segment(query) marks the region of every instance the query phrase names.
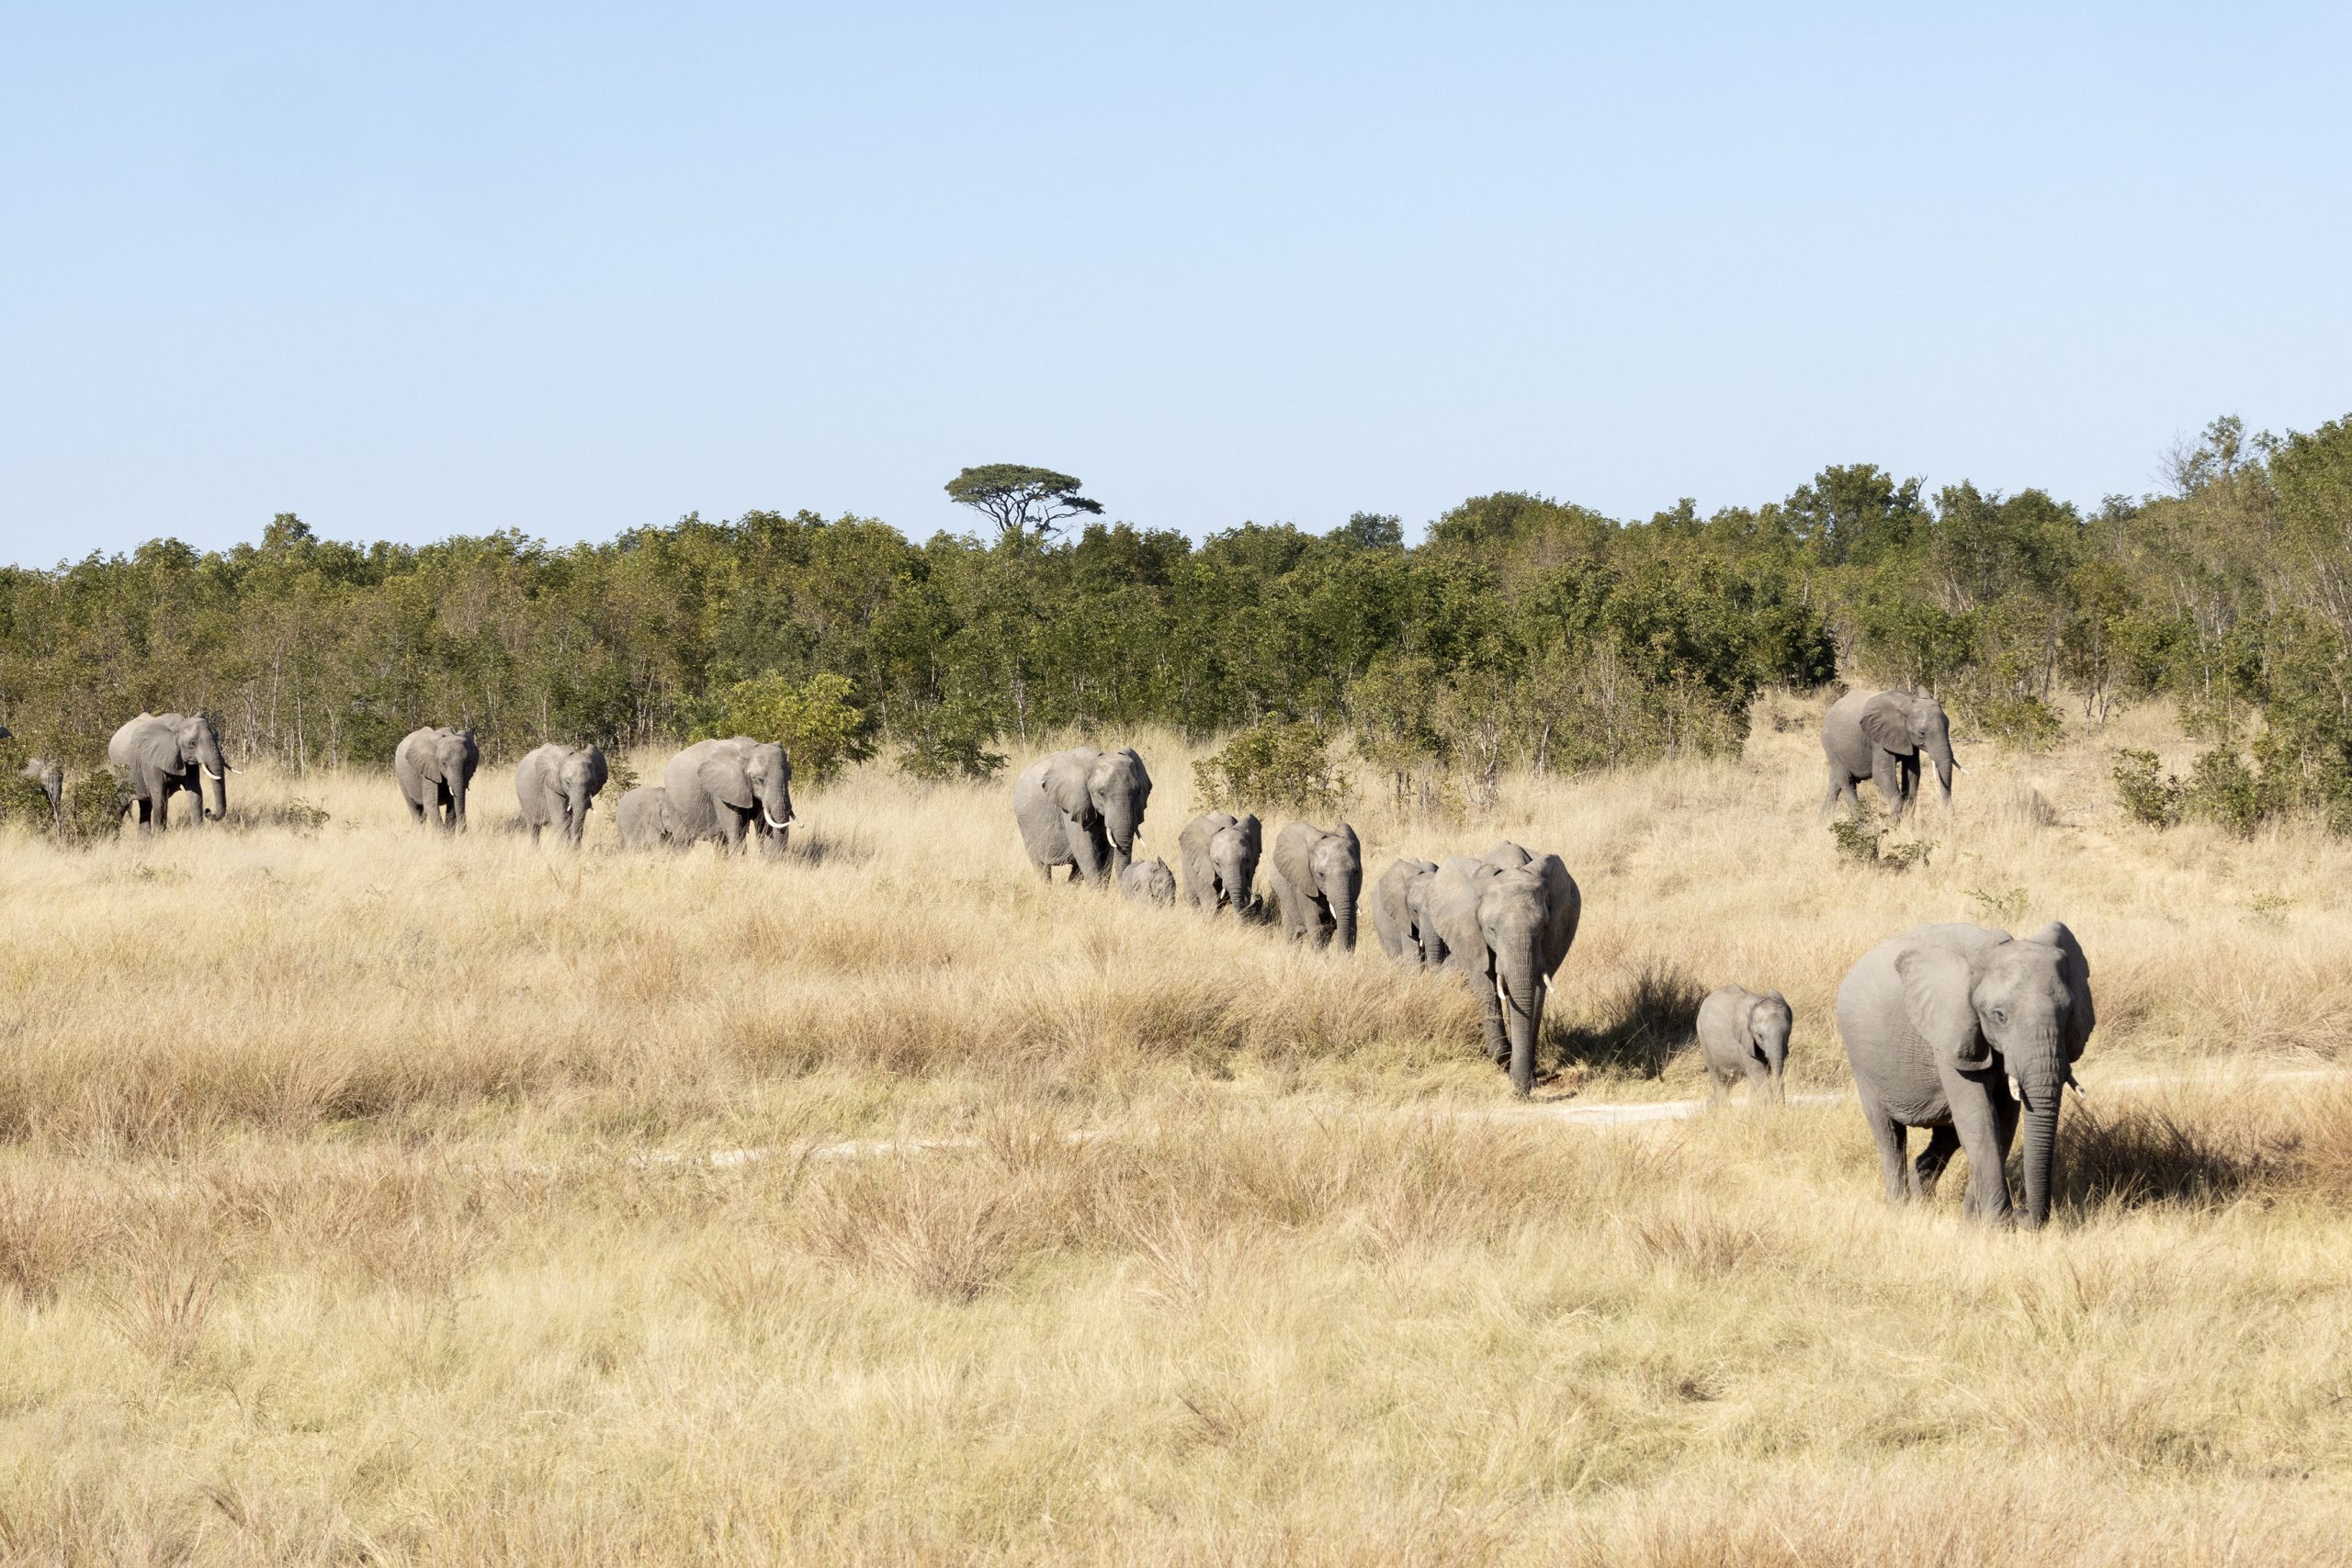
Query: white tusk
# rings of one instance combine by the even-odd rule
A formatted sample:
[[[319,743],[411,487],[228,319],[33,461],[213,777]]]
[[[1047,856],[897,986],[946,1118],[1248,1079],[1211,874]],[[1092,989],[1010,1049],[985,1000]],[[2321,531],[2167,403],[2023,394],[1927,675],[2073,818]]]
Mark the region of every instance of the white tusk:
[[[2013,1097],[2022,1101],[2023,1098],[2021,1087],[2014,1075],[2009,1075],[2007,1080]]]
[[[780,830],[785,829],[789,824],[779,821],[763,807],[763,814],[769,827]]]
[[[219,783],[222,778],[222,773],[207,768],[203,770],[207,776]]]

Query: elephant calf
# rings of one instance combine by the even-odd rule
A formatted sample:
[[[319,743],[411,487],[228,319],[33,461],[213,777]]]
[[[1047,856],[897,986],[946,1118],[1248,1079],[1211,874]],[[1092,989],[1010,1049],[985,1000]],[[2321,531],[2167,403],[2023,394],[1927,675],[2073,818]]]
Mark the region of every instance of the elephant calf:
[[[1134,863],[1120,875],[1119,886],[1127,897],[1171,908],[1176,901],[1177,892],[1175,877],[1163,859],[1156,857],[1150,861]]]
[[[1270,879],[1281,912],[1285,935],[1294,942],[1305,938],[1320,947],[1335,940],[1346,952],[1354,949],[1362,877],[1360,843],[1353,829],[1344,822],[1329,832],[1301,821],[1288,824],[1277,838]]]
[[[665,790],[660,785],[639,785],[622,794],[616,807],[616,826],[622,844],[635,848],[653,848],[670,840]]]
[[[2062,1096],[2096,1023],[2086,957],[2068,927],[2053,921],[2024,939],[1963,922],[1924,925],[1871,948],[1853,965],[1837,994],[1837,1019],[1866,1122],[1880,1151],[1887,1199],[1895,1203],[1929,1192],[1955,1151],[1968,1155],[1969,1186],[1963,1211],[1991,1223],[2007,1223],[2013,1213],[2004,1166],[2021,1118],[2025,1127],[2023,1224],[2039,1227],[2048,1217]],[[1907,1128],[1928,1129],[1929,1140],[1915,1166],[1905,1169]]]
[[[1492,1060],[1509,1063],[1513,1089],[1521,1097],[1531,1093],[1543,1013],[1550,984],[1572,944],[1581,917],[1580,891],[1557,854],[1535,857],[1516,844],[1503,841],[1480,857],[1452,857],[1433,875],[1426,900],[1430,920],[1445,951],[1445,962],[1466,978],[1481,1003],[1486,1046]]]
[[[1256,815],[1236,816],[1217,810],[1196,817],[1179,835],[1180,861],[1183,870],[1184,896],[1194,907],[1213,915],[1222,908],[1231,908],[1238,917],[1249,918],[1254,904],[1253,882],[1261,857],[1261,826]]]
[[[1391,864],[1375,884],[1374,905],[1375,930],[1384,953],[1414,966],[1441,962],[1444,953],[1426,922],[1426,901],[1430,881],[1438,868],[1434,863],[1414,858],[1401,858]]]
[[[593,800],[608,778],[608,766],[601,750],[592,744],[580,749],[548,743],[529,751],[518,765],[515,783],[523,820],[536,845],[544,828],[558,825],[574,849],[581,845]]]
[[[420,825],[431,819],[449,832],[466,829],[468,792],[481,758],[472,730],[425,726],[407,735],[397,746],[394,757],[395,776],[413,821]]]
[[[1696,1032],[1710,1079],[1711,1103],[1724,1102],[1732,1087],[1744,1079],[1752,1086],[1751,1099],[1785,1099],[1784,1070],[1792,1025],[1792,1011],[1780,991],[1758,994],[1732,984],[1714,990],[1702,1002],[1697,1015]]]

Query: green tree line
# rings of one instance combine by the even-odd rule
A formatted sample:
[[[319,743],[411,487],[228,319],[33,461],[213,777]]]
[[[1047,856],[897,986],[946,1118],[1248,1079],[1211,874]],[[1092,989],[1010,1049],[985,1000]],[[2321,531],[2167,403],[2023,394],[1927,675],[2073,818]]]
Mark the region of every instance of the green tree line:
[[[130,713],[203,707],[238,756],[268,755],[296,768],[386,762],[398,738],[423,722],[470,724],[492,759],[557,738],[621,746],[666,740],[767,714],[840,757],[880,752],[926,773],[988,772],[996,742],[1159,722],[1197,737],[1273,723],[1353,733],[1362,757],[1402,790],[1439,776],[1477,791],[1511,765],[1561,771],[1739,745],[1758,687],[1849,680],[1932,688],[1959,714],[1962,730],[2032,745],[2133,702],[2176,701],[2195,735],[2245,757],[2280,804],[2352,809],[2352,419],[2277,440],[2224,418],[2172,455],[2169,492],[2084,510],[2032,489],[2004,496],[1964,482],[1934,489],[1868,464],[1828,468],[1782,500],[1702,515],[1689,502],[1641,521],[1515,491],[1464,500],[1407,548],[1396,518],[1363,513],[1328,533],[1252,523],[1207,536],[1093,520],[1070,537],[1017,526],[916,544],[879,520],[766,512],[637,529],[607,543],[559,547],[510,532],[415,547],[336,543],[283,513],[254,543],[210,554],[169,538],[49,570],[0,570],[0,716],[34,746],[87,764]]]

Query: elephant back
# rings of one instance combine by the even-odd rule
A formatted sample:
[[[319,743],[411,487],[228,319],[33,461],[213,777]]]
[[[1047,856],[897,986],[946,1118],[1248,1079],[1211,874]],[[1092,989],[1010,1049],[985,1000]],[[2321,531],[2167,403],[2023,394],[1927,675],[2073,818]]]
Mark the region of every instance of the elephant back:
[[[732,749],[734,742],[727,739],[707,739],[690,746],[674,755],[666,766],[662,779],[671,837],[684,842],[719,835],[718,812],[701,781],[700,772],[705,762],[724,750]]]

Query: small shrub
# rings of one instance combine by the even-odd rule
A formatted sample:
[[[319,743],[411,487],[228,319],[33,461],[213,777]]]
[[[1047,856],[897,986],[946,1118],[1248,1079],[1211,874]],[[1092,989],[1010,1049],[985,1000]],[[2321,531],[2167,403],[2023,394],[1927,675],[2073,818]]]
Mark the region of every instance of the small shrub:
[[[713,701],[707,719],[694,731],[696,739],[741,735],[783,745],[797,778],[821,783],[845,764],[869,754],[862,738],[864,713],[847,700],[855,688],[845,677],[823,671],[797,685],[773,670],[733,684]]]
[[[1838,856],[1851,863],[1899,874],[1926,864],[1934,848],[1932,840],[1910,840],[1887,849],[1882,844],[1890,828],[1874,807],[1863,800],[1851,815],[1832,819],[1829,828]]]
[[[48,832],[53,825],[53,817],[46,793],[39,784],[12,769],[0,773],[0,823],[15,824],[36,832]]]
[[[100,771],[75,780],[68,788],[64,796],[62,825],[63,836],[71,841],[94,842],[118,836],[128,804],[119,784],[110,773]]]
[[[2198,757],[2186,788],[2185,802],[2190,814],[2213,822],[2242,838],[2251,838],[2260,823],[2275,812],[2278,804],[2264,777],[2231,747],[2222,746],[2210,749]]]
[[[608,758],[607,768],[608,777],[601,797],[616,802],[620,795],[636,787],[642,782],[639,773],[625,760]]]
[[[2029,905],[2029,894],[2025,887],[2016,886],[2003,889],[1976,888],[1969,890],[1968,896],[1976,907],[1981,918],[1987,923],[2003,928],[2014,927],[2025,917]]]
[[[2157,754],[2142,749],[2119,751],[2111,775],[2126,814],[2135,821],[2160,831],[2177,826],[2183,817],[2186,787],[2177,776],[2163,773]]]
[[[274,816],[276,824],[302,836],[315,835],[331,821],[331,814],[322,807],[298,796],[288,798]]]
[[[2064,736],[2064,721],[2059,712],[2041,697],[2028,695],[1996,698],[1980,706],[1975,716],[1983,730],[1997,740],[2024,751],[2045,751],[2056,746]]]
[[[922,712],[910,725],[910,738],[901,746],[895,763],[900,772],[923,782],[943,783],[956,780],[984,782],[995,778],[1006,765],[1006,755],[988,749],[988,743],[995,738],[993,727],[981,716],[956,705],[944,705]]]
[[[1195,787],[1204,805],[1227,809],[1262,806],[1279,807],[1303,812],[1336,812],[1349,796],[1349,784],[1329,754],[1332,736],[1310,721],[1269,722],[1237,734],[1216,753],[1194,763]]]

